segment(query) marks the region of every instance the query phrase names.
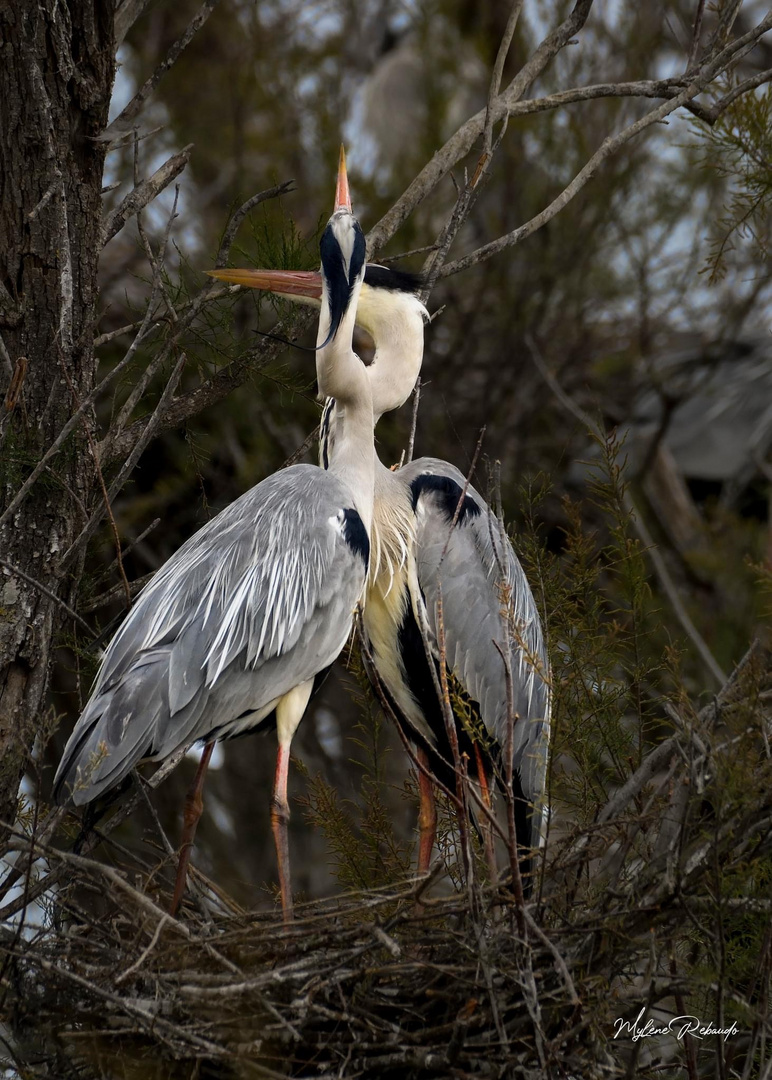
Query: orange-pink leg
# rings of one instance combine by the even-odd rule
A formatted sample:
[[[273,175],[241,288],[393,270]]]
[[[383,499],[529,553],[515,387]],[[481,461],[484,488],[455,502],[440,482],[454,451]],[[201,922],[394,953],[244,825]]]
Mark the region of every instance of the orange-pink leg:
[[[498,880],[498,868],[495,854],[492,823],[488,816],[484,813],[480,815],[481,829],[491,885],[495,885]],[[483,805],[490,814],[492,811],[492,803],[488,781],[486,774],[482,755],[479,745],[475,742],[474,747],[478,777]]]
[[[205,746],[193,782],[186,795],[183,818],[184,824],[174,892],[169,914],[176,916],[186,885],[188,867],[197,826],[203,810],[202,790],[206,773],[214,746],[214,741]]]
[[[418,873],[426,873],[429,869],[432,851],[435,843],[437,818],[433,784],[428,774],[429,762],[427,752],[417,748],[419,797],[419,814],[418,818],[419,832]]]
[[[282,909],[284,922],[289,924],[293,917],[293,902],[290,872],[288,833],[290,812],[287,795],[288,771],[290,756],[290,747],[280,743],[277,758],[274,787],[270,815],[276,849]]]

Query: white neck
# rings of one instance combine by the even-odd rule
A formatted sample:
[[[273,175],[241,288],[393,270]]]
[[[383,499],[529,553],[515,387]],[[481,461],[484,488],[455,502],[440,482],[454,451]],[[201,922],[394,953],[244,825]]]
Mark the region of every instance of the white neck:
[[[421,369],[424,341],[424,322],[428,315],[423,305],[413,294],[385,292],[363,285],[356,311],[356,322],[370,333],[377,347],[372,364],[365,368],[356,357],[360,374],[364,373],[372,394],[373,425],[384,414],[400,407],[410,395]],[[341,453],[349,454],[349,448],[342,449],[341,440],[348,442],[347,431],[353,424],[347,397],[342,398],[328,380],[323,380],[320,374],[319,384],[321,392],[335,399],[329,411],[325,413],[320,449],[320,464],[331,469]],[[377,457],[373,449],[368,461],[375,467],[375,491],[384,496],[393,477]],[[323,310],[320,322],[320,335],[329,322],[329,316]]]
[[[339,478],[351,491],[355,508],[361,517],[369,536],[372,526],[374,491],[374,422],[372,392],[365,367],[351,346],[359,287],[357,284],[346,313],[333,340],[317,351],[317,374],[320,394],[336,398],[335,438],[329,453],[329,471]],[[326,339],[330,324],[330,315],[326,297],[323,297],[317,342],[321,344]]]
[[[357,321],[373,338],[376,348],[373,362],[366,370],[371,385],[375,423],[383,415],[400,407],[411,394],[421,369],[424,344],[424,321],[427,316],[426,310],[418,298],[411,294],[372,289],[365,286],[357,314]]]

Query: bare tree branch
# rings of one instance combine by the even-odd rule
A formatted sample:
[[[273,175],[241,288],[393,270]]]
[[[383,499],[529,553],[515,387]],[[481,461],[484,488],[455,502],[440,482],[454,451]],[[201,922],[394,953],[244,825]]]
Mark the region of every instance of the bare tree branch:
[[[443,278],[467,269],[526,239],[549,221],[571,201],[595,174],[602,164],[627,142],[654,124],[658,123],[703,91],[715,77],[755,46],[760,37],[772,27],[771,13],[760,24],[738,41],[729,46],[678,94],[616,134],[606,138],[599,148],[561,193],[541,212],[525,224],[444,267],[441,273]]]
[[[176,364],[155,410],[135,442],[126,460],[108,489],[108,497],[94,512],[86,525],[62,558],[62,566],[66,567],[72,558],[92,536],[116,495],[120,490],[156,431],[164,412],[172,399],[182,373],[187,357],[183,351]],[[130,598],[128,582],[126,586],[127,598]]]
[[[698,0],[697,9],[693,25],[693,29],[691,45],[687,61],[686,70],[689,71],[695,63],[698,55],[700,38],[705,4],[705,0]]]
[[[459,160],[468,153],[475,140],[483,130],[488,109],[486,108],[467,121],[436,153],[393,206],[368,233],[368,257],[372,257],[391,237],[419,204]],[[547,35],[501,97],[497,101],[493,122],[501,118],[509,108],[522,97],[528,88],[554,57],[582,28],[589,14],[593,0],[577,0],[569,17],[557,28]]]
[[[519,17],[525,0],[513,0],[512,8],[509,17],[497,54],[493,69],[489,91],[483,138],[483,153],[490,156],[492,144],[492,132],[494,121],[493,107],[496,99],[499,95],[504,66],[506,61]]]
[[[122,0],[116,11],[114,23],[115,46],[116,50],[120,47],[129,31],[148,5],[151,0]]]
[[[101,140],[111,141],[117,137],[122,137],[132,125],[150,95],[155,89],[165,74],[174,64],[195,35],[208,19],[219,0],[204,0],[203,4],[182,35],[171,47],[166,57],[122,111],[105,130],[100,137]]]
[[[59,606],[91,636],[93,630],[78,613],[46,586],[6,560],[0,557],[0,564],[8,570],[10,574],[21,578],[55,602]],[[120,589],[124,589],[121,584]]]
[[[629,491],[625,491],[624,502],[632,523],[652,563],[658,578],[682,627],[694,644],[705,666],[721,686],[726,682],[726,677],[685,608],[669,571]],[[601,438],[605,438],[605,433],[599,430],[597,425],[573,400],[563,389],[545,364],[535,343],[530,338],[529,346],[532,358],[542,377],[564,407],[574,415],[589,431],[598,433]]]
[[[137,185],[105,219],[103,226],[102,247],[119,233],[129,219],[137,214],[169,186],[184,169],[189,162],[193,144],[188,144],[183,150],[169,158],[151,177]]]

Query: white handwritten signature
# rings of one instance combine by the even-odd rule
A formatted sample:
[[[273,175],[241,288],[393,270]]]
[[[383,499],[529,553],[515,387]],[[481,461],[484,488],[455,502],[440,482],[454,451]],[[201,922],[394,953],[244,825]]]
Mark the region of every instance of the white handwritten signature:
[[[681,1042],[687,1034],[699,1039],[703,1039],[709,1036],[722,1036],[724,1041],[730,1036],[738,1034],[739,1030],[735,1020],[729,1028],[716,1028],[710,1021],[705,1025],[698,1017],[685,1015],[672,1018],[666,1026],[659,1026],[651,1019],[644,1020],[645,1006],[634,1020],[628,1021],[618,1017],[615,1021],[615,1039],[622,1034],[629,1034],[634,1042],[642,1038],[660,1035],[674,1034]]]

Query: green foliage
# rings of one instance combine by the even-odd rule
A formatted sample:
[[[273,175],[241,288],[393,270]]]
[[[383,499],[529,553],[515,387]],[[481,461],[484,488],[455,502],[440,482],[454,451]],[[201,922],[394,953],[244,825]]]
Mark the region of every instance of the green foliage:
[[[724,211],[714,222],[705,270],[712,285],[725,276],[732,256],[740,245],[748,247],[759,257],[768,258],[770,253],[769,208],[772,195],[772,92],[768,86],[753,93],[743,94],[721,114],[714,125],[693,124],[697,140],[697,160],[702,168],[713,172],[722,183],[724,194]],[[720,88],[721,95],[731,93],[738,83],[735,79],[724,81]]]
[[[354,642],[349,652],[347,668],[351,678],[348,686],[359,716],[350,741],[354,754],[352,764],[360,776],[358,804],[342,799],[320,773],[308,780],[308,795],[304,799],[307,821],[325,835],[334,872],[342,885],[355,889],[382,887],[403,879],[410,870],[413,846],[398,836],[384,772],[386,749],[384,745],[384,717],[371,694],[358,643]],[[407,785],[401,794],[411,796]]]
[[[613,436],[598,442],[602,460],[591,481],[589,504],[564,499],[564,547],[560,556],[544,556],[542,573],[552,662],[554,743],[553,799],[570,807],[570,814],[585,823],[592,820],[615,786],[623,784],[650,744],[661,708],[648,689],[661,683],[672,667],[673,657],[668,652],[641,547],[632,532],[619,459],[620,449]],[[605,536],[584,524],[589,505],[602,522]]]

